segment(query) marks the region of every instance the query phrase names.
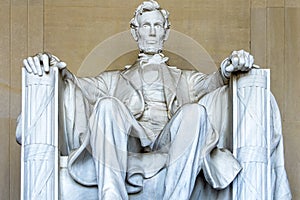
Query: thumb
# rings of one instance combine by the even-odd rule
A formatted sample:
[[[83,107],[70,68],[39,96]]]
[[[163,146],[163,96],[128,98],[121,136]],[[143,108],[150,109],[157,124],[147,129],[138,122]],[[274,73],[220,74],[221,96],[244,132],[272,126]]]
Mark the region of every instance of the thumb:
[[[225,68],[226,72],[230,72],[230,73],[234,71],[235,69],[235,67],[231,64]]]
[[[58,62],[56,65],[60,70],[65,68],[67,65],[65,62]]]

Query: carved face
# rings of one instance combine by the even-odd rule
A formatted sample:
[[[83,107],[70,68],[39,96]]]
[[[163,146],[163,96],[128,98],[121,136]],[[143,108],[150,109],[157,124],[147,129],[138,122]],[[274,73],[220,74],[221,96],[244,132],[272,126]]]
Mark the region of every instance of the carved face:
[[[135,33],[136,35],[136,40],[137,40],[140,51],[144,52],[145,53],[154,54],[162,51],[163,47],[163,44],[167,37],[166,38],[167,31],[164,27],[165,20],[160,11],[156,10],[154,11],[144,12],[142,15],[138,16],[138,18],[139,28],[138,26]]]

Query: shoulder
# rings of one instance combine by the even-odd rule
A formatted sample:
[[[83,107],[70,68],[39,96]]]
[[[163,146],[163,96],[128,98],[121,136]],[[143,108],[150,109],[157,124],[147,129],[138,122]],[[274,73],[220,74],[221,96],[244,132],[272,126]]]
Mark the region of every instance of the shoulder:
[[[119,70],[114,70],[110,71],[106,71],[102,72],[97,76],[114,76],[118,75],[123,71]]]
[[[121,71],[119,70],[115,70],[111,71],[105,71],[100,73],[97,77],[99,79],[109,80],[114,79],[120,75]]]
[[[201,76],[205,75],[205,74],[196,70],[180,70],[182,71],[182,75],[187,78],[190,78],[196,76]]]

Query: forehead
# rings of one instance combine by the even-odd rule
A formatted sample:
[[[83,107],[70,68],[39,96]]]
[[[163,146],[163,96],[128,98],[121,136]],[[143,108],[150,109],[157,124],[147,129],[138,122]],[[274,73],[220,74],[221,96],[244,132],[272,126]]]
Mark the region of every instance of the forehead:
[[[143,14],[138,16],[138,20],[139,24],[150,23],[164,23],[165,21],[165,20],[161,12],[157,10],[153,11],[148,11],[141,13]]]

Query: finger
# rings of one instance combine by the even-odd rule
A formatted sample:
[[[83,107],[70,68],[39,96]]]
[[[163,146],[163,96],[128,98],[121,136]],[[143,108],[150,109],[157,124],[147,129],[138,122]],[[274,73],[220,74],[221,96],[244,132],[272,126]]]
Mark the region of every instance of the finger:
[[[245,62],[246,63],[244,55],[242,55],[244,54],[240,55],[239,60],[239,64],[237,64],[241,67],[245,66]]]
[[[31,68],[34,74],[37,74],[37,70],[32,57],[28,57],[27,62],[28,60],[29,65]]]
[[[250,53],[246,51],[244,51],[244,55],[247,57],[251,56],[250,55]]]
[[[252,68],[259,69],[260,69],[260,66],[259,66],[255,64],[254,65],[253,63]]]
[[[253,66],[254,64],[254,58],[251,54],[249,57],[250,66]]]
[[[254,60],[252,55],[248,54],[246,58],[245,68],[244,71],[248,71],[252,68],[253,64],[253,60]]]
[[[241,71],[246,72],[250,70],[252,68],[249,66],[243,66],[242,68],[241,66]]]
[[[251,67],[252,66],[250,58],[250,54],[246,53],[245,56],[245,66],[247,67]]]
[[[234,71],[235,69],[235,67],[231,64],[225,68],[226,72],[230,72],[230,73]]]
[[[231,60],[235,57],[237,56],[237,51],[233,51],[229,57],[230,61]]]
[[[64,62],[59,62],[55,65],[60,69],[62,69],[66,67],[68,65]]]
[[[42,68],[41,67],[39,58],[36,56],[33,57],[33,58],[37,71],[38,75],[41,76],[43,75]]]
[[[244,55],[245,53],[246,52],[242,49],[238,51],[239,56],[240,55]]]
[[[238,53],[238,51],[233,51],[231,55],[236,56]]]
[[[250,58],[251,54],[247,52],[245,52],[245,61],[246,61],[245,65],[247,65],[251,67],[252,65],[250,61]]]
[[[231,62],[234,67],[238,66],[239,62],[239,60],[238,56],[235,56],[231,58]]]
[[[49,58],[47,54],[43,54],[41,57],[41,60],[43,64],[44,70],[47,74],[50,70],[49,63]]]
[[[33,72],[31,68],[28,63],[27,59],[24,59],[23,62],[24,66],[26,69],[28,73],[32,73]]]

